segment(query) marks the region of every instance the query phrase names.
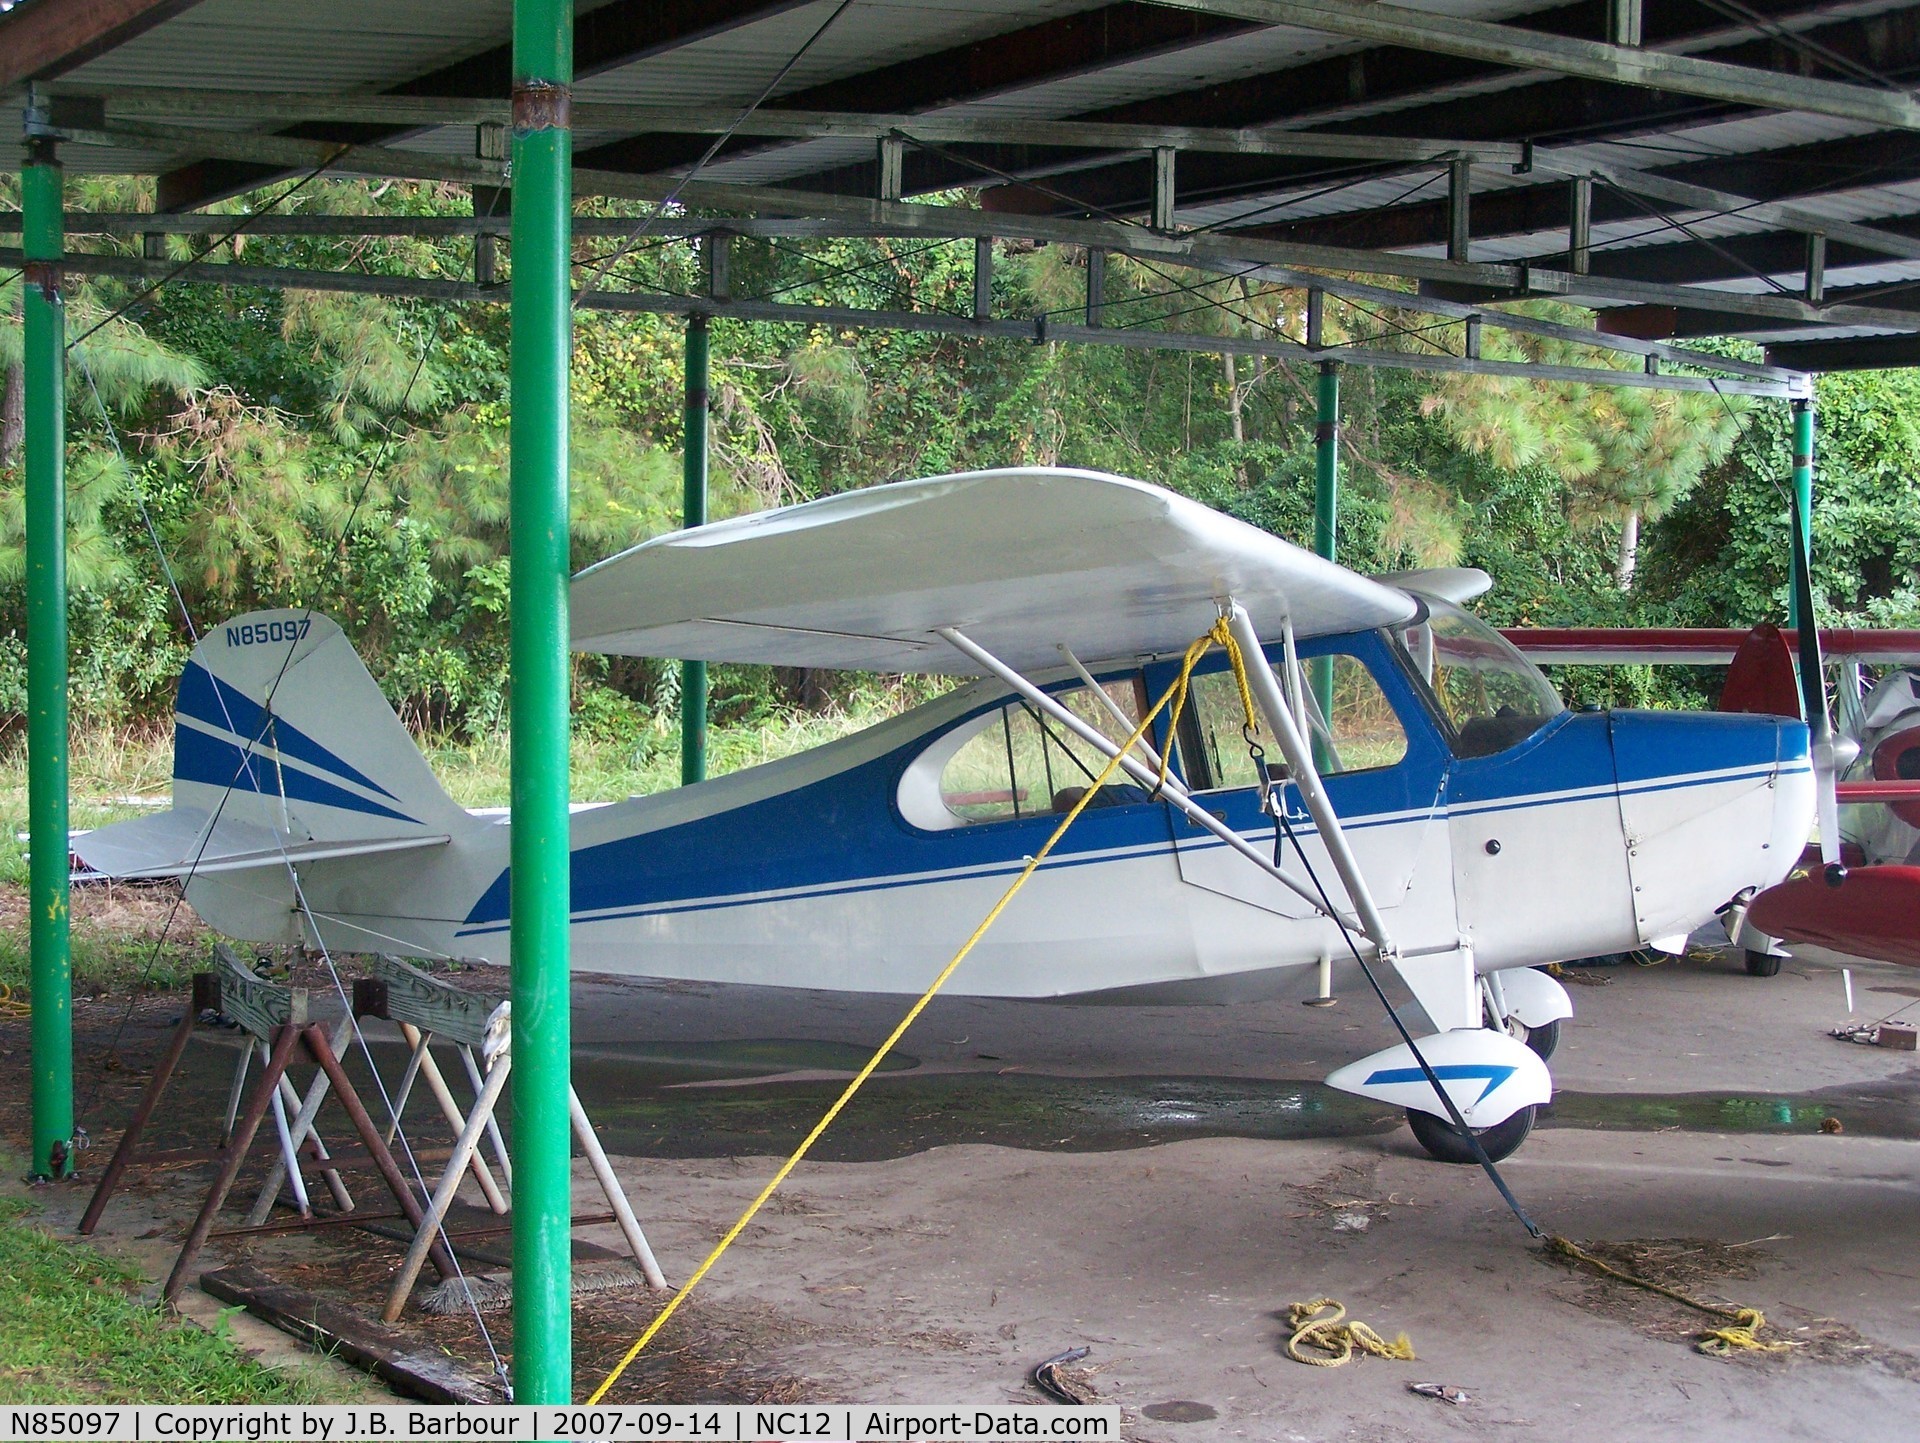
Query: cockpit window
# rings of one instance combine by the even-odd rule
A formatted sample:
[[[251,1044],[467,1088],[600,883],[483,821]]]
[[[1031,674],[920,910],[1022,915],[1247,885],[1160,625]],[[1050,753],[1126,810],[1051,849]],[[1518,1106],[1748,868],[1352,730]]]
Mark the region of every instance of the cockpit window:
[[[973,722],[968,737],[951,756],[939,775],[940,800],[960,823],[980,823],[1070,810],[1106,766],[1107,758],[1059,722],[1019,699]],[[1055,693],[1054,699],[1116,744],[1125,740],[1140,716],[1140,689],[1136,678],[1106,683],[1106,704],[1087,686]],[[1145,791],[1121,776],[1109,782],[1092,805],[1109,806],[1145,799]]]
[[[1448,601],[1423,597],[1429,613],[1422,619],[1399,628],[1395,634],[1437,700],[1452,728],[1454,755],[1464,759],[1494,754],[1522,741],[1566,708],[1547,678],[1491,626]]]
[[[1317,770],[1324,776],[1395,766],[1407,755],[1407,735],[1387,698],[1363,662],[1352,654],[1336,653],[1303,662],[1307,683],[1300,691]],[[1195,675],[1181,729],[1182,754],[1189,783],[1199,791],[1257,786],[1258,777],[1249,740],[1266,754],[1271,772],[1285,774],[1285,762],[1262,717],[1256,714],[1251,740],[1244,733],[1245,711],[1233,673],[1223,670]],[[1331,704],[1331,717],[1322,716],[1322,700]]]

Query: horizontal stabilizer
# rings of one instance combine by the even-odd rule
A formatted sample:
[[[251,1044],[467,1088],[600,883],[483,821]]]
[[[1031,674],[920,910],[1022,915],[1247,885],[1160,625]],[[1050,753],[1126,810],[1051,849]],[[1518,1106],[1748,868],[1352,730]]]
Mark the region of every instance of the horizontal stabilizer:
[[[209,812],[194,808],[176,808],[171,811],[100,828],[75,839],[72,851],[89,867],[106,877],[122,879],[177,878],[447,845],[449,834],[303,840],[252,822],[224,817],[211,821]]]

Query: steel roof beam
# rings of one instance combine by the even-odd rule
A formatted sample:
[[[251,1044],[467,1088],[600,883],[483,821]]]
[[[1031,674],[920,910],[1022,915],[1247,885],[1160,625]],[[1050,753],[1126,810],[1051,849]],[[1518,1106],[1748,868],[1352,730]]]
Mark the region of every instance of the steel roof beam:
[[[1595,249],[1592,253],[1592,273],[1611,278],[1686,285],[1732,280],[1757,275],[1794,277],[1804,269],[1806,237],[1791,232],[1773,232],[1680,243]],[[1829,244],[1826,265],[1829,275],[1842,268],[1885,263],[1884,257],[1834,241]],[[1876,219],[1875,230],[1920,239],[1920,213]]]
[[[1215,354],[1259,355],[1282,361],[1333,361],[1441,373],[1468,373],[1583,382],[1640,388],[1783,397],[1806,394],[1805,378],[1787,371],[1774,380],[1746,376],[1712,378],[1597,366],[1546,365],[1489,360],[1446,353],[1395,350],[1366,345],[1313,348],[1288,340],[1123,327],[1056,324],[1044,316],[1023,320],[976,319],[939,312],[893,311],[599,289],[578,298],[587,309],[733,317],[744,321],[883,329],[1032,342],[1045,340]],[[505,287],[479,287],[465,282],[237,264],[194,264],[178,270],[167,262],[134,257],[69,254],[62,263],[71,272],[136,277],[172,277],[181,282],[339,291],[449,302],[505,301]],[[0,265],[19,265],[20,251],[0,247]]]
[[[1061,121],[763,108],[743,118],[738,107],[712,108],[668,107],[576,102],[571,111],[579,129],[672,129],[679,133],[789,139],[847,138],[873,140],[898,136],[939,143],[1037,144],[1111,151],[1150,151],[1161,147],[1201,153],[1320,157],[1398,162],[1468,159],[1481,164],[1519,165],[1529,152],[1522,142],[1478,142],[1296,130],[1269,126],[1236,128],[1132,125]],[[507,121],[509,107],[506,99],[352,96],[119,87],[105,94],[71,85],[54,89],[54,95],[97,101],[111,120],[251,120],[284,124],[334,122],[412,128]]]
[[[1777,321],[1714,308],[1704,297],[1695,307],[1644,305],[1600,311],[1596,324],[1609,335],[1656,341],[1751,334],[1786,329]],[[1915,329],[1920,329],[1920,278],[1908,283],[1896,282],[1828,289],[1825,302],[1834,306],[1871,305],[1877,309],[1911,312]]]
[[[1585,328],[1350,280],[1274,266],[1257,267],[1212,260],[1198,268],[1259,282],[1320,291],[1343,298],[1462,320],[1475,319],[1499,329],[1554,338],[1683,365],[1698,365],[1774,380],[1783,379],[1772,368]],[[504,234],[510,222],[500,217],[450,216],[378,217],[344,215],[272,214],[249,220],[246,234],[255,237],[457,237]],[[845,222],[727,218],[682,218],[652,223],[649,233],[659,238],[690,238],[716,234],[732,237],[829,238],[921,235],[914,230],[887,230]],[[219,236],[232,228],[234,218],[220,213],[69,212],[66,234],[126,237],[153,234]],[[632,217],[574,217],[575,236],[606,238],[630,236],[636,223]],[[20,212],[0,212],[0,234],[20,233]]]
[[[1842,243],[1858,239],[1860,249],[1879,254],[1906,254],[1905,249],[1888,249],[1880,239],[1842,235],[1849,223],[1797,211],[1781,202],[1870,185],[1888,185],[1920,178],[1920,145],[1904,132],[1882,132],[1742,155],[1718,155],[1637,173],[1562,161],[1550,152],[1536,152],[1535,168],[1569,177],[1588,175],[1620,187],[1594,186],[1591,220],[1597,224],[1639,220],[1653,226],[1666,210],[1735,214],[1752,221],[1800,231],[1819,231]],[[1265,236],[1331,244],[1360,231],[1382,248],[1439,245],[1446,240],[1446,207],[1436,201],[1341,213],[1258,229]],[[1531,234],[1565,227],[1568,196],[1563,182],[1483,192],[1474,198],[1475,239]]]
[[[689,208],[842,220],[879,230],[943,238],[966,236],[1013,237],[1084,245],[1182,264],[1309,267],[1356,273],[1398,275],[1496,292],[1586,296],[1617,301],[1688,304],[1695,298],[1684,289],[1602,279],[1518,265],[1461,263],[1348,248],[1305,246],[1195,232],[1165,235],[1121,222],[999,216],[962,207],[874,201],[781,189],[575,169],[575,193],[662,202],[672,195]],[[212,154],[295,167],[336,166],[340,172],[497,185],[505,178],[501,164],[373,146],[348,147],[285,137],[253,136],[128,123],[102,130],[71,130],[69,140],[111,146],[177,144]],[[1722,300],[1715,303],[1792,323],[1908,327],[1911,316],[1859,307],[1815,308],[1795,299],[1777,296],[1729,296]]]
[[[800,6],[810,0],[613,0],[576,16],[575,41],[575,81],[680,48]],[[503,43],[389,88],[385,93],[397,97],[505,97],[512,85],[511,44]],[[272,181],[284,172],[271,167],[224,162],[216,158],[193,162],[161,176],[158,190],[163,210],[189,210]],[[419,127],[405,123],[397,125],[301,126],[292,133],[305,138],[377,142],[397,138]]]
[[[245,233],[251,237],[288,236],[451,238],[481,235],[503,236],[510,233],[511,217],[500,215],[359,215],[295,212],[258,215],[246,219]],[[66,213],[64,235],[148,235],[221,236],[233,228],[237,217],[223,212],[108,212],[70,211]],[[765,219],[672,217],[650,223],[651,236],[681,238],[719,232],[739,236],[844,238],[895,234],[864,225],[799,218]],[[633,217],[575,215],[572,224],[575,235],[586,237],[627,237],[638,223]],[[19,234],[23,223],[20,211],[0,211],[0,234]]]
[[[80,66],[193,7],[199,0],[32,0],[0,14],[0,90],[25,81],[47,79]]]
[[[859,112],[920,112],[1103,69],[1257,30],[1253,23],[1172,10],[1151,4],[1120,3],[1044,21],[1023,28],[789,93],[773,102],[774,108]],[[576,157],[581,164],[616,170],[661,171],[696,159],[707,150],[706,141],[691,141],[672,126],[591,147]],[[745,141],[730,145],[722,154],[762,148]]]
[[[1175,8],[1276,26],[1302,27],[1374,43],[1397,45],[1522,69],[1640,87],[1730,104],[1832,116],[1888,128],[1920,131],[1920,101],[1903,92],[1738,65],[1670,52],[1556,35],[1387,4],[1361,5],[1345,0],[1151,0]]]
[[[1368,133],[1389,127],[1399,133],[1509,140],[1573,139],[1595,128],[1662,124],[1678,116],[1704,118],[1732,107],[1606,83],[1565,78],[1526,81],[1504,66],[1398,46],[1382,46],[1192,90],[1091,111],[1077,118],[1110,123],[1212,125],[1262,123],[1313,124],[1314,118],[1440,94],[1388,113],[1328,124],[1336,133]],[[1806,32],[1838,53],[1881,69],[1919,63],[1913,12],[1854,20],[1846,3],[1807,4],[1807,0],[1752,0],[1751,9],[1776,24],[1805,25],[1839,14]],[[1718,60],[1762,65],[1782,62],[1780,43],[1731,26],[1725,16],[1694,0],[1670,0],[1645,17],[1646,46],[1699,47]],[[1223,158],[1205,158],[1187,167],[1182,190],[1197,199],[1263,193],[1289,181],[1314,183],[1324,172]],[[1144,203],[1146,170],[1130,163],[1075,182],[1091,205],[1124,212]],[[1519,17],[1531,30],[1573,36],[1603,34],[1604,6],[1578,2]],[[955,159],[923,157],[908,166],[908,193],[979,182],[981,172]],[[1015,174],[1043,171],[1061,162],[1057,153],[1031,149],[983,153],[980,158]],[[853,166],[790,180],[807,188],[871,192],[866,166]],[[1058,206],[1035,194],[1025,208]],[[1017,200],[1018,190],[988,192],[1003,198]]]
[[[1902,368],[1920,365],[1920,336],[1897,335],[1783,342],[1768,345],[1766,354],[1797,370],[1818,372]]]

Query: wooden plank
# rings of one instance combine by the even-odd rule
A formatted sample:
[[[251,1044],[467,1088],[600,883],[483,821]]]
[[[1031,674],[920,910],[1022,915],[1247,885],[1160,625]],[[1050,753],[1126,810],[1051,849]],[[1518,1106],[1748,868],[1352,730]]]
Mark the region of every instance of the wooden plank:
[[[282,1284],[250,1265],[237,1264],[201,1275],[200,1288],[220,1301],[239,1306],[306,1343],[365,1370],[405,1395],[433,1403],[482,1405],[506,1402],[503,1392],[480,1377],[457,1368],[443,1356],[413,1346],[402,1333],[306,1291]]]
[[[381,954],[371,959],[370,972],[386,985],[385,1018],[412,1024],[447,1041],[474,1047],[482,1046],[491,1017],[505,999],[505,994],[466,989],[424,972],[397,958]]]
[[[303,1025],[308,1021],[308,994],[306,989],[284,987],[259,978],[224,944],[215,942],[213,950],[215,969],[219,986],[219,1011],[261,1040],[269,1039],[277,1027],[290,1024]]]
[[[0,90],[25,80],[50,78],[72,69],[193,6],[198,0],[35,0],[0,15]]]

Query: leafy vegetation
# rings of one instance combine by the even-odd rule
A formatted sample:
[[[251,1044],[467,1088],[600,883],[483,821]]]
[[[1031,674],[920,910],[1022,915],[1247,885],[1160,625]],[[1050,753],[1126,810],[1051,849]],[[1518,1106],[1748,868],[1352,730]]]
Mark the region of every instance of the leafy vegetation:
[[[321,1401],[307,1381],[268,1369],[238,1351],[223,1328],[209,1332],[138,1303],[131,1294],[144,1280],[90,1246],[58,1240],[25,1221],[27,1208],[16,1200],[0,1199],[0,1403],[130,1403],[163,1399],[178,1404],[303,1403]]]
[[[342,621],[400,713],[440,756],[469,762],[466,800],[497,797],[507,685],[507,317],[505,308],[175,284],[144,297],[122,281],[75,285],[69,407],[75,717],[85,729],[161,727],[193,623],[263,606],[317,606]],[[1384,370],[1348,372],[1343,393],[1341,559],[1371,570],[1454,563],[1486,566],[1497,585],[1482,607],[1495,621],[1546,624],[1743,624],[1785,613],[1787,418],[1783,403]],[[1095,466],[1159,481],[1296,541],[1311,535],[1312,371],[1252,358],[719,321],[713,327],[714,516],[913,475],[1015,462]],[[583,565],[678,524],[681,322],[660,316],[582,308],[575,319],[573,558]],[[1911,625],[1920,615],[1914,469],[1920,379],[1891,373],[1823,378],[1815,578],[1824,620]],[[971,306],[972,246],[947,242],[735,240],[735,294],[852,305],[964,310]],[[576,715],[592,791],[648,790],[674,778],[678,671],[664,662],[582,657],[577,661]],[[920,694],[856,678],[723,666],[714,675],[721,767]],[[1212,334],[1300,334],[1303,293],[1113,258],[1107,270],[1107,320]],[[22,707],[18,279],[0,286],[0,718]],[[240,238],[221,247],[254,262],[452,277],[471,271],[468,240]],[[993,304],[1000,315],[1070,316],[1084,303],[1085,255],[1073,247],[1006,245],[996,260]],[[644,236],[636,245],[582,240],[576,258],[615,285],[686,293],[698,285],[698,256],[687,243]],[[465,213],[469,197],[455,187],[318,180],[286,208],[390,214]],[[1450,342],[1390,309],[1332,306],[1329,333],[1384,349],[1433,350]],[[1626,669],[1562,677],[1578,700],[1692,700],[1699,681]],[[1489,330],[1488,353],[1592,365],[1603,352]],[[145,181],[76,177],[76,206],[134,209]]]

